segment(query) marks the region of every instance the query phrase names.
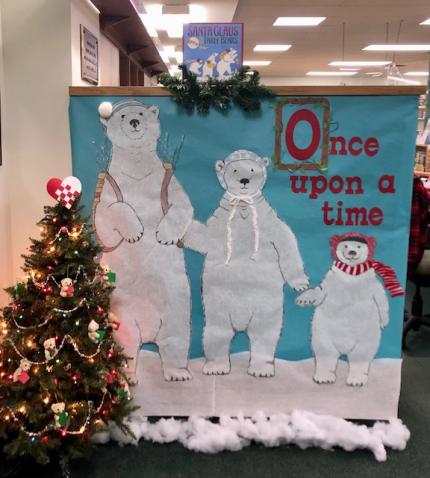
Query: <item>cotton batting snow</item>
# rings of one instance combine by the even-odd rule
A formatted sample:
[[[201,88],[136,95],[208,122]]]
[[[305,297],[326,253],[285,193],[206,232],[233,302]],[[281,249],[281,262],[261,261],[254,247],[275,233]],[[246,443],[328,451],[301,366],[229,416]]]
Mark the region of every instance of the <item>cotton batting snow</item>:
[[[377,422],[371,427],[356,424],[337,417],[315,414],[307,411],[295,410],[290,414],[280,414],[269,416],[260,411],[249,418],[242,416],[234,417],[220,416],[219,423],[214,423],[207,419],[199,417],[191,417],[187,420],[161,418],[156,423],[150,423],[146,417],[132,416],[126,422],[135,437],[124,434],[113,422],[109,423],[109,430],[97,433],[93,438],[95,443],[104,444],[111,439],[118,442],[120,446],[131,444],[137,445],[139,440],[143,439],[158,443],[180,442],[185,448],[198,452],[209,453],[217,453],[223,451],[238,451],[254,442],[269,447],[294,444],[301,448],[318,447],[328,450],[337,446],[349,452],[358,449],[369,449],[380,463],[387,458],[386,447],[398,450],[404,450],[410,437],[410,432],[400,419],[394,418],[387,422]]]

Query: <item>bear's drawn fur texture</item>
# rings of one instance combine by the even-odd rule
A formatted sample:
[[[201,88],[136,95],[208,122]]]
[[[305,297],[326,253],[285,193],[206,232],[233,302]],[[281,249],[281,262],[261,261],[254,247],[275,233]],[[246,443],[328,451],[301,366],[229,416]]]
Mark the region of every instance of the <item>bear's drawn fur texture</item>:
[[[305,274],[296,239],[290,228],[281,220],[263,196],[262,191],[267,175],[268,158],[262,158],[249,151],[239,149],[222,161],[216,161],[216,171],[220,182],[225,191],[219,206],[205,224],[194,220],[184,239],[185,246],[206,255],[202,280],[202,294],[205,312],[204,349],[206,360],[203,370],[204,374],[213,375],[229,374],[230,370],[229,348],[236,332],[244,331],[248,334],[250,345],[250,359],[248,374],[258,377],[269,377],[274,375],[274,357],[282,326],[284,295],[283,288],[285,283],[297,290],[302,291],[308,287],[308,279]]]
[[[335,248],[336,261],[327,273],[320,285],[301,294],[296,300],[296,304],[302,306],[311,305],[315,306],[311,329],[311,339],[315,360],[314,381],[318,383],[334,383],[336,379],[336,370],[338,361],[341,355],[346,355],[349,363],[349,372],[346,383],[351,386],[363,386],[367,381],[371,363],[379,348],[382,329],[389,323],[389,303],[383,286],[377,278],[374,268],[367,269],[364,265],[368,264],[374,247],[374,243],[365,243],[358,234],[356,238],[352,236],[340,241]],[[355,273],[342,271],[336,264],[345,269]]]
[[[168,192],[169,208],[167,214],[163,215],[160,196],[165,170],[156,150],[160,132],[159,112],[156,106],[148,107],[138,101],[126,100],[115,104],[104,103],[99,106],[100,119],[112,144],[112,157],[108,172],[117,184],[122,195],[122,201],[118,197],[118,193],[109,181],[105,180],[95,215],[95,225],[98,236],[103,245],[114,249],[104,254],[103,258],[117,275],[117,281],[112,300],[112,309],[122,322],[116,336],[128,355],[135,359],[133,367],[136,371],[138,352],[141,344],[151,342],[157,343],[162,361],[165,380],[186,380],[192,378],[187,368],[190,337],[190,291],[183,251],[175,245],[183,236],[192,219],[193,209],[186,194],[176,178],[172,177]]]

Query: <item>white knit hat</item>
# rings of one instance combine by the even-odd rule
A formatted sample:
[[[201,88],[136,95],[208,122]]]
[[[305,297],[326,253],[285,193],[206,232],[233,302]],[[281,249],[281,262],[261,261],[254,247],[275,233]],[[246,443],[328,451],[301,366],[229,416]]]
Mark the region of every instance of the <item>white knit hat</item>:
[[[233,152],[226,157],[223,162],[224,164],[223,168],[217,171],[217,175],[220,183],[225,190],[227,187],[224,178],[225,171],[228,164],[235,161],[246,160],[253,160],[262,167],[264,177],[262,185],[266,182],[267,176],[267,166],[270,162],[270,159],[266,157],[260,157],[253,152],[248,150],[241,149]]]

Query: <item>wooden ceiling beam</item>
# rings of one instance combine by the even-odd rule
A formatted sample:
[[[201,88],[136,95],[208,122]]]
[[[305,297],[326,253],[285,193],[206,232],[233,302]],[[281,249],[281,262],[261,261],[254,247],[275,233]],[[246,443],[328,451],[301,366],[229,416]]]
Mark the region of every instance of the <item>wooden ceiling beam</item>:
[[[127,52],[127,54],[131,55],[142,51],[149,48],[149,45],[143,45],[131,44],[127,44],[126,48]]]
[[[100,22],[102,31],[113,27],[125,22],[126,21],[130,20],[130,16],[117,16],[105,15],[101,14],[100,17]]]

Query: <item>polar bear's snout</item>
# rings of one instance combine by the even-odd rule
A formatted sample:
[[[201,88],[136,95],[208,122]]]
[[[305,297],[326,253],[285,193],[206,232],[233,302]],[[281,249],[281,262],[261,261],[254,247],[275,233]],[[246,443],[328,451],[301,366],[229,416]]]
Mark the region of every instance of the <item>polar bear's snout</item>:
[[[239,182],[242,186],[241,189],[247,189],[247,186],[250,182],[251,181],[247,178],[243,178],[239,180]]]
[[[131,126],[135,129],[137,129],[137,127],[140,123],[141,122],[137,119],[131,119],[129,123],[130,123]]]

